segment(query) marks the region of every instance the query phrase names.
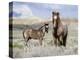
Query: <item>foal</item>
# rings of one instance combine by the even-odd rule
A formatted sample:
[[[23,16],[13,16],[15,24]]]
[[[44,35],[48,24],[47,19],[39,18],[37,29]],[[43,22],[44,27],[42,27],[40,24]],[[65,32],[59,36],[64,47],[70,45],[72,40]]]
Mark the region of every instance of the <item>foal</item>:
[[[57,47],[57,45],[61,46],[60,45],[66,46],[67,35],[68,33],[68,29],[67,25],[63,25],[63,24],[60,19],[59,12],[52,12],[52,16],[53,28],[53,32],[54,30],[53,35],[54,39],[54,43]]]
[[[34,39],[37,40],[35,39],[39,40],[40,44],[41,45],[42,45],[42,41],[46,31],[46,33],[48,33],[48,29],[49,27],[47,23],[45,24],[38,29],[25,29],[23,32],[23,36],[25,40],[27,46],[27,42],[31,39]]]

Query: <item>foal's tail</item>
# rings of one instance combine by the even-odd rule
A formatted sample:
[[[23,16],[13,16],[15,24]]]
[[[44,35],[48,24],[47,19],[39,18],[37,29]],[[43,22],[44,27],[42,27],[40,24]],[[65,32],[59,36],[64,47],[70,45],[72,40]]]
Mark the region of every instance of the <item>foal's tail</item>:
[[[23,32],[23,36],[24,40],[26,40],[28,36],[27,36],[26,32],[29,32],[24,30],[23,30],[22,34]]]
[[[26,39],[24,33],[25,33],[25,29],[23,32],[23,38]]]
[[[21,33],[23,33],[23,37],[24,39],[26,47],[27,45],[27,40],[25,34],[25,30]]]

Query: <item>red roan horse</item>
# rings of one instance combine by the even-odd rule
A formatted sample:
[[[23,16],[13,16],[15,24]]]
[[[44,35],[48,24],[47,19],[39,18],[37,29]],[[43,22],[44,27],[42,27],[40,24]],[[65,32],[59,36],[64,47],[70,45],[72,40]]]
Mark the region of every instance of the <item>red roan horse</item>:
[[[53,31],[54,43],[56,46],[61,46],[62,45],[66,47],[66,42],[68,33],[68,29],[67,25],[63,25],[63,24],[60,19],[60,18],[59,14],[60,16],[59,12],[52,12],[52,17],[53,27]]]

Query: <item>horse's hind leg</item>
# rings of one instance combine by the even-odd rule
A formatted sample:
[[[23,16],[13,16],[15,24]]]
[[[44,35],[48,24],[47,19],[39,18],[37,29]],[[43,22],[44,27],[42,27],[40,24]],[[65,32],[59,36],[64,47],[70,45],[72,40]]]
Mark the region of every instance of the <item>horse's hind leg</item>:
[[[30,39],[30,37],[28,37],[25,42],[26,42],[26,45],[27,47],[27,43]]]

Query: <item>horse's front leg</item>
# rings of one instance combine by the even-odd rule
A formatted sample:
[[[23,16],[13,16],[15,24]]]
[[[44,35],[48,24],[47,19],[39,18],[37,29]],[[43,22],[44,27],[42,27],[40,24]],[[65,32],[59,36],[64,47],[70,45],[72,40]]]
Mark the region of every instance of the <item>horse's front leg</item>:
[[[60,37],[62,36],[58,37],[58,46],[61,46],[63,42],[62,41],[62,37]]]

